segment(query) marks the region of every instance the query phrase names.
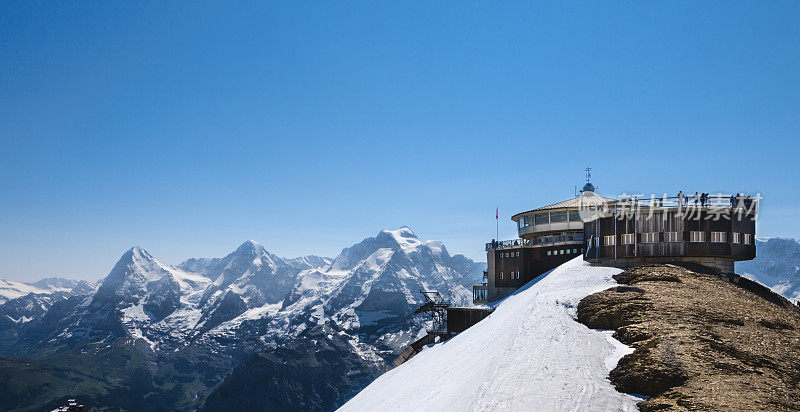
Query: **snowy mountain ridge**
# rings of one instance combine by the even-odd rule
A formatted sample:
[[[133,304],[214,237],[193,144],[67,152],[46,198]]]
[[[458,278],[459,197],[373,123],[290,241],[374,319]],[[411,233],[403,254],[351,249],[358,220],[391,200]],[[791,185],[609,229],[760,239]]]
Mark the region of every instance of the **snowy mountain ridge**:
[[[44,278],[36,282],[18,282],[0,279],[0,305],[10,300],[18,298],[32,293],[37,294],[50,294],[56,292],[66,292],[80,294],[89,293],[98,287],[94,284],[83,280],[76,280],[54,277]]]
[[[96,291],[85,295],[71,295],[25,314],[10,310],[8,325],[0,324],[0,335],[6,334],[11,337],[0,342],[0,354],[20,355],[54,353],[88,345],[101,352],[109,342],[136,350],[153,361],[188,366],[181,373],[191,374],[196,382],[185,391],[196,401],[200,400],[228,374],[234,366],[256,353],[266,353],[303,339],[330,340],[330,347],[342,351],[347,348],[357,355],[348,362],[361,364],[365,374],[377,371],[418,335],[425,325],[425,319],[413,316],[413,311],[421,302],[420,289],[436,289],[456,304],[470,304],[472,284],[480,280],[484,266],[459,255],[451,256],[441,242],[420,240],[408,227],[384,231],[344,249],[335,259],[312,256],[288,259],[276,256],[254,241],[248,240],[224,257],[189,259],[177,265],[164,264],[139,246],[125,252]],[[344,379],[342,385],[355,385]]]
[[[736,262],[736,272],[750,279],[754,280],[770,288],[777,293],[796,303],[800,300],[800,242],[795,239],[774,237],[776,238],[756,238],[756,259],[749,261]]]

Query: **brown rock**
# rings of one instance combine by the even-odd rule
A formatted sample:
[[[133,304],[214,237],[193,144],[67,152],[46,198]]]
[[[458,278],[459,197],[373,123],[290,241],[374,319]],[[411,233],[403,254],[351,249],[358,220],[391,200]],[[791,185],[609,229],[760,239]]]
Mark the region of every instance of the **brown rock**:
[[[736,275],[720,276],[699,266],[647,265],[628,270],[614,277],[622,285],[585,297],[578,306],[578,320],[592,328],[615,330],[614,337],[636,349],[633,353],[624,357],[608,377],[619,391],[651,397],[639,404],[640,410],[800,410],[800,309],[781,297]]]

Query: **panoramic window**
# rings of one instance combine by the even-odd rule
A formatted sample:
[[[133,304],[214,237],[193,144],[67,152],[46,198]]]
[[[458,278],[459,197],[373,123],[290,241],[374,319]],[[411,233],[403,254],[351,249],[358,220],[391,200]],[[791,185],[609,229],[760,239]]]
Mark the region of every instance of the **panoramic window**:
[[[677,242],[679,241],[678,232],[664,232],[665,242]]]
[[[557,211],[553,212],[550,212],[550,221],[551,223],[555,223],[566,222],[567,220],[567,211]]]
[[[544,212],[546,213],[539,213],[535,214],[535,224],[538,225],[545,224],[549,223],[549,217],[548,213]]]
[[[657,233],[655,232],[649,232],[647,233],[642,233],[642,243],[653,243],[657,242]]]
[[[711,232],[711,242],[720,243],[726,242],[726,232]]]
[[[631,234],[623,234],[622,237],[622,243],[625,244],[634,244],[634,234],[630,233]]]
[[[580,222],[581,220],[580,215],[578,210],[570,210],[569,213],[569,220],[572,222]]]
[[[608,246],[616,245],[616,236],[612,235],[608,236],[605,236],[604,239],[604,243],[607,247]]]

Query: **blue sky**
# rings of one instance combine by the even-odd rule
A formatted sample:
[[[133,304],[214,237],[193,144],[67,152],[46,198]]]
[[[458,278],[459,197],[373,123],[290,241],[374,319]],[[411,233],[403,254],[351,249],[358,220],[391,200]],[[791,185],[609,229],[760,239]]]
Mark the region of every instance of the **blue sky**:
[[[0,277],[21,281],[56,275],[80,278],[103,277],[127,248],[138,244],[169,264],[194,256],[223,256],[251,237],[282,257],[309,254],[335,256],[343,248],[383,229],[408,225],[423,239],[441,239],[451,251],[484,260],[483,244],[495,235],[494,210],[499,204],[502,239],[516,236],[511,214],[571,197],[588,163],[601,194],[695,191],[760,192],[764,197],[758,235],[800,237],[800,196],[793,186],[799,174],[800,134],[800,2],[560,2],[228,2],[224,6],[207,2],[81,2],[4,2],[0,7]]]

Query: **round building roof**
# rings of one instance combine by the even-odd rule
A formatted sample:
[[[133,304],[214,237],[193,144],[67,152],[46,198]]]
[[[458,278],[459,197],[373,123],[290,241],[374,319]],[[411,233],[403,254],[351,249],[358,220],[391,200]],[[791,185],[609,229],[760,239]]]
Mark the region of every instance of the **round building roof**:
[[[612,199],[597,195],[593,190],[591,191],[584,190],[582,194],[572,199],[567,200],[516,214],[510,219],[516,221],[519,217],[536,212],[549,211],[557,209],[576,209],[595,208],[609,202],[615,201]],[[592,184],[592,189],[595,189]]]

